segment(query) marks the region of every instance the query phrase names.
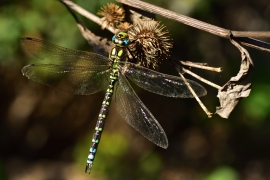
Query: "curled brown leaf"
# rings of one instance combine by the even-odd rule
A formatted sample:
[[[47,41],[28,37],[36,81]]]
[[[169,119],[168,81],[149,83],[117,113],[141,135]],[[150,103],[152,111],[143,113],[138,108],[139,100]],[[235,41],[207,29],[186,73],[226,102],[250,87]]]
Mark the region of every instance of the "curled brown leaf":
[[[220,88],[217,96],[219,99],[220,103],[220,107],[216,107],[216,114],[217,114],[223,118],[228,118],[230,114],[240,100],[240,99],[248,97],[250,93],[252,84],[251,79],[252,72],[254,66],[251,58],[247,50],[241,46],[238,42],[234,40],[232,36],[230,37],[231,43],[237,47],[241,54],[241,59],[242,57],[240,69],[237,75],[238,76],[232,77],[221,89]]]

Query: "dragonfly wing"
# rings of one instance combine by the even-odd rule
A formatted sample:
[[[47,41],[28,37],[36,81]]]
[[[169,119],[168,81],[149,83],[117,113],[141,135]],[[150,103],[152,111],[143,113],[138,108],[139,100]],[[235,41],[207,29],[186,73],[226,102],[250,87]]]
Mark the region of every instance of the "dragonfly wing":
[[[33,55],[38,58],[44,60],[42,59],[47,59],[54,62],[52,63],[55,64],[63,65],[76,66],[80,66],[89,67],[97,65],[108,65],[110,62],[108,58],[104,56],[94,53],[89,52],[70,49],[66,48],[41,40],[33,38],[22,38],[21,41],[24,48]]]
[[[132,63],[124,62],[120,62],[120,68],[121,72],[136,84],[140,87],[150,92],[165,96],[179,98],[192,98],[194,97],[186,85],[181,77],[174,76],[160,73],[143,67]],[[207,92],[205,88],[198,83],[194,81],[186,79],[192,88],[198,96],[203,96],[207,94]]]
[[[80,95],[86,95],[95,93],[100,91],[106,89],[109,84],[108,80],[109,78],[109,70],[106,65],[102,70],[100,65],[96,71],[95,69],[89,70],[82,67],[70,67],[61,65],[45,64],[31,64],[23,67],[22,71],[23,75],[30,79],[49,86],[54,87],[67,92],[71,92]]]
[[[162,127],[151,113],[138,97],[125,77],[120,72],[119,75],[119,83],[116,90],[117,90],[116,97],[116,103],[117,109],[120,114],[126,121],[126,122],[139,132],[145,137],[157,145],[163,148],[167,148],[168,146],[168,141],[165,133]]]

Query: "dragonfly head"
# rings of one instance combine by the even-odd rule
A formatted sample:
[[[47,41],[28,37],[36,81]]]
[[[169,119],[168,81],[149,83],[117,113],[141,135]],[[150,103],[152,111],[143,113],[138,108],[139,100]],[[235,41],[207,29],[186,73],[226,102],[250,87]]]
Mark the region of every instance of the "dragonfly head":
[[[128,46],[130,42],[129,37],[127,32],[126,32],[120,31],[122,32],[119,32],[115,35],[112,37],[112,42],[117,46],[124,47]]]

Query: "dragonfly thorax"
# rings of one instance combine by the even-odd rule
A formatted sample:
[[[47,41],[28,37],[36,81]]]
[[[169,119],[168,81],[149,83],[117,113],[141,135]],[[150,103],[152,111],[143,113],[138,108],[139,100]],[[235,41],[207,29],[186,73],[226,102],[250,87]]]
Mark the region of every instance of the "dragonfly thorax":
[[[125,61],[127,55],[127,51],[126,48],[117,46],[113,47],[109,55],[109,59],[115,64],[116,64],[120,61]]]

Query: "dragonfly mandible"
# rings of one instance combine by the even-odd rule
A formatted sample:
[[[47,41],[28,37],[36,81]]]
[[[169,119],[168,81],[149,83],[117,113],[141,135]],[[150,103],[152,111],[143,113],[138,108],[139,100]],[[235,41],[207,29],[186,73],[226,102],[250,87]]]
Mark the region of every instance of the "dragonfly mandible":
[[[58,89],[80,95],[87,95],[96,93],[103,90],[107,89],[101,108],[96,125],[87,160],[85,172],[90,173],[104,127],[113,95],[116,92],[115,103],[119,113],[127,123],[149,140],[162,148],[168,148],[168,141],[165,133],[162,127],[136,94],[127,79],[127,78],[140,87],[150,92],[169,97],[180,98],[193,98],[193,96],[185,84],[182,78],[175,76],[163,74],[126,61],[127,55],[127,47],[130,43],[129,37],[127,32],[122,31],[113,36],[112,41],[114,45],[110,53],[108,58],[104,56],[95,53],[69,49],[62,47],[40,40],[32,38],[22,38],[22,44],[30,53],[40,59],[49,59],[53,64],[30,64],[22,68],[22,74],[30,79],[49,86],[58,88]],[[208,93],[203,86],[191,80],[187,80],[198,96],[203,96]]]

